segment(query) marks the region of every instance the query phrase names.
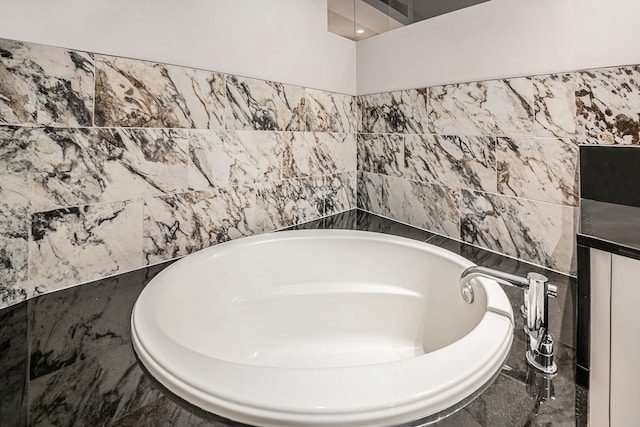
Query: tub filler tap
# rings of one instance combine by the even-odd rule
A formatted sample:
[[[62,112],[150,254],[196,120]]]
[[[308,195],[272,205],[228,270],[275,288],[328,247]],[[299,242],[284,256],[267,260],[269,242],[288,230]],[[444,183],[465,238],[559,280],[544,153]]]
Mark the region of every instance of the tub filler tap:
[[[553,360],[554,347],[552,338],[548,330],[548,297],[557,297],[557,287],[548,283],[548,279],[543,275],[531,272],[526,278],[492,269],[479,266],[474,266],[466,269],[460,277],[460,287],[462,296],[465,302],[472,303],[474,299],[474,292],[470,282],[474,277],[483,277],[494,280],[500,284],[517,287],[524,290],[524,303],[521,308],[522,313],[526,320],[524,329],[528,342],[526,358],[529,365],[541,372],[551,375],[557,373],[557,366]]]

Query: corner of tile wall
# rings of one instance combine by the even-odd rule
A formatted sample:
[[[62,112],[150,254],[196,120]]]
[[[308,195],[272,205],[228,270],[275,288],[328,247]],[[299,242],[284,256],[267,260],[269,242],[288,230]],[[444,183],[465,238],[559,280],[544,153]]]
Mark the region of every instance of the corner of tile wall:
[[[630,66],[545,75],[463,83],[358,96],[358,207],[385,216],[475,245],[570,275],[576,275],[575,239],[579,199],[578,176],[578,144],[639,144],[640,133],[640,67]]]
[[[0,39],[1,60],[0,67],[0,249],[0,309],[34,296],[180,257],[221,242],[308,221],[356,207],[356,99],[352,96],[215,72]]]

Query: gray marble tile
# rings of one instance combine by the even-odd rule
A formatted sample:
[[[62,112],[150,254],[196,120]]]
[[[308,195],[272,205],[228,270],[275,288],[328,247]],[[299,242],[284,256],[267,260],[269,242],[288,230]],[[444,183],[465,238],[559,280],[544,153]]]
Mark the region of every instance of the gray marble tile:
[[[356,133],[356,101],[354,96],[347,95],[312,89],[307,88],[304,92],[304,107],[302,117],[304,121],[304,126],[299,129],[315,132]]]
[[[576,209],[572,207],[511,197],[462,190],[461,207],[461,237],[463,241],[562,272],[575,275],[576,268],[575,251]]]
[[[393,177],[384,177],[383,181],[386,188],[385,192],[388,206],[389,217],[409,225],[441,234],[454,238],[460,238],[460,230],[458,200],[457,191],[435,184],[430,184]]]
[[[99,204],[68,208],[36,213],[32,215],[31,236],[29,244],[29,262],[30,296],[135,269],[142,266],[142,230],[143,204],[140,200],[107,204]]]
[[[97,126],[114,127],[190,128],[222,129],[224,125],[224,111],[226,100],[225,75],[207,71],[124,58],[99,55],[96,58],[96,100],[95,121]]]
[[[428,133],[427,107],[428,89],[415,89],[360,96],[358,98],[358,131],[364,133],[404,133],[419,134]]]
[[[320,218],[324,214],[323,178],[302,178],[261,184],[257,186],[256,201],[256,232],[271,231],[292,226]]]
[[[27,321],[27,303],[22,303],[6,309],[0,310],[0,419],[3,425],[10,426],[27,426],[27,372],[28,358]]]
[[[531,78],[515,78],[507,79],[455,84],[429,88],[428,113],[430,133],[450,135],[487,136],[491,135],[518,136],[532,136],[534,127],[533,84]]]
[[[226,110],[226,127],[230,130],[266,130],[299,131],[305,130],[304,111],[304,89],[300,87],[274,82],[247,78],[229,75],[226,81],[228,103]]]
[[[162,196],[146,200],[144,210],[143,251],[146,264],[152,264],[185,255],[218,243],[254,234],[255,224],[255,193],[249,186],[217,188],[213,190]]]
[[[324,215],[330,215],[356,208],[356,200],[357,176],[356,172],[345,172],[329,176],[324,177],[324,189],[323,193],[324,197]]]
[[[490,192],[496,192],[496,164],[495,153],[496,141],[494,137],[475,137],[453,136],[423,135],[406,135],[404,143],[404,178],[445,185],[451,188],[464,188]]]
[[[548,138],[498,138],[496,157],[498,166],[498,193],[530,199],[550,202],[573,206],[577,206],[579,198],[578,165],[578,147],[572,140]]]
[[[130,343],[130,314],[137,297],[143,288],[143,270],[138,270],[80,286],[77,286],[30,300],[29,305],[29,378],[33,380],[88,359],[99,357],[116,347]]]
[[[34,141],[38,132],[38,129],[10,126],[0,126],[0,209],[4,209],[16,207],[28,207],[32,196],[32,164]]]
[[[284,133],[282,136],[285,141],[285,146],[282,175],[285,179],[310,176],[321,176],[339,173],[354,169],[352,160],[356,149],[356,140],[354,134],[294,132],[292,133]]]
[[[578,143],[583,144],[640,144],[640,66],[635,66],[584,71],[577,74],[578,79],[576,93],[576,124]]]
[[[575,133],[575,120],[576,100],[575,96],[576,86],[576,75],[572,73],[565,74],[555,74],[538,76],[532,77],[534,88],[535,115],[534,132],[535,136],[550,137],[572,137]]]
[[[245,184],[258,182],[275,181],[281,179],[283,156],[285,145],[283,133],[277,132],[241,131],[202,132],[196,133],[191,131],[189,151],[190,160],[189,169],[189,188],[193,190],[206,190],[212,187]]]
[[[33,206],[36,211],[95,203],[127,200],[171,192],[187,190],[188,180],[188,139],[181,130],[84,128],[76,129],[47,128],[38,131],[34,152],[34,191]]]
[[[0,123],[30,125],[36,124],[58,126],[91,126],[93,122],[94,95],[94,57],[89,53],[41,45],[0,39]]]
[[[403,176],[404,162],[404,136],[400,135],[376,134],[359,134],[357,142],[357,165],[358,171],[376,173],[399,177]]]

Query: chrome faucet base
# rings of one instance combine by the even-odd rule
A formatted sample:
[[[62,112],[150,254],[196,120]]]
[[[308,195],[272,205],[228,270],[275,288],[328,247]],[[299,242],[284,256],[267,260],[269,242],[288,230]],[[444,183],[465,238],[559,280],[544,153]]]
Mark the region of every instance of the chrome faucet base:
[[[524,303],[521,307],[521,311],[526,323],[524,330],[528,341],[526,356],[526,360],[531,367],[544,374],[554,376],[558,369],[553,360],[554,351],[553,340],[548,331],[548,297],[556,297],[558,288],[550,284],[545,276],[535,273],[529,273],[526,278],[511,274],[479,266],[473,266],[465,270],[460,277],[460,289],[463,300],[470,304],[474,301],[474,292],[470,281],[476,277],[483,277],[495,280],[500,284],[522,288],[524,292]]]
[[[537,356],[530,351],[526,351],[526,357],[527,363],[533,368],[542,373],[551,376],[556,376],[558,369],[556,363],[551,360],[550,366],[545,360],[545,363],[541,363],[536,360]],[[548,357],[547,355],[543,357]]]

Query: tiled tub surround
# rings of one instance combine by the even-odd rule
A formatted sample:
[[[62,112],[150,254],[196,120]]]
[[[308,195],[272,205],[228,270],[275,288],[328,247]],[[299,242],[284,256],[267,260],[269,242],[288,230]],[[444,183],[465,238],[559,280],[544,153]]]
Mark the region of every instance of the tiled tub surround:
[[[146,283],[169,262],[41,296],[0,311],[0,418],[6,426],[49,425],[136,426],[140,425],[219,426],[236,426],[240,425],[202,411],[181,400],[155,382],[136,360],[130,341],[130,315],[135,300]],[[435,244],[460,254],[479,264],[522,275],[529,271],[537,271],[548,275],[551,281],[559,287],[559,298],[551,300],[550,312],[552,332],[558,338],[557,359],[560,369],[558,377],[553,380],[554,397],[545,401],[541,378],[530,378],[527,386],[527,367],[524,358],[525,341],[522,331],[522,316],[515,316],[514,344],[505,368],[495,382],[476,400],[462,410],[439,423],[440,426],[585,425],[584,390],[575,384],[573,374],[573,306],[575,299],[575,280],[522,262],[360,211],[351,211],[304,224],[297,228],[335,228],[358,229],[394,234]],[[516,314],[523,292],[513,288],[506,288]]]
[[[457,84],[360,96],[358,124],[358,207],[365,210],[568,274],[576,274],[575,238],[579,200],[578,179],[578,144],[640,144],[640,67],[631,66],[568,73]]]
[[[0,39],[0,308],[40,294],[162,262],[229,239],[287,227],[356,207],[356,122],[355,99],[351,96],[207,71],[134,60]]]

